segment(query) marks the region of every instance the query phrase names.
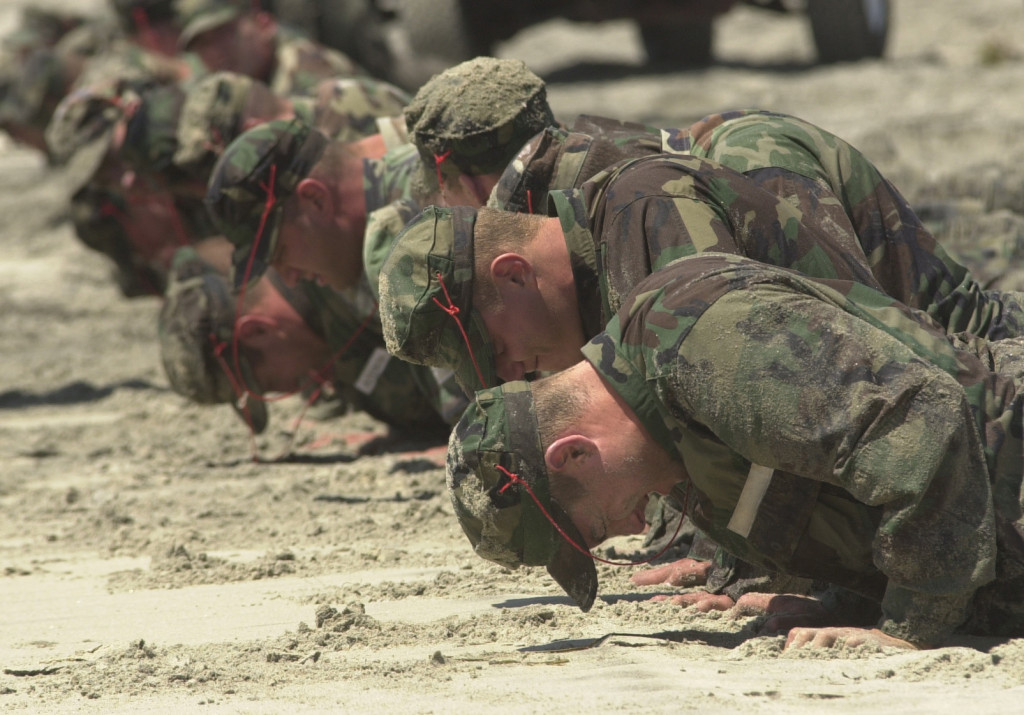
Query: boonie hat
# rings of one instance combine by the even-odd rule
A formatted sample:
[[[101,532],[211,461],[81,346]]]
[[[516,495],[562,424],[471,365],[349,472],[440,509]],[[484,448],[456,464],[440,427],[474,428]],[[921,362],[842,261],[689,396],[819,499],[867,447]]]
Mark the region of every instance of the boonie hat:
[[[492,346],[483,319],[472,303],[474,263],[473,236],[477,212],[471,207],[446,208],[431,206],[410,222],[398,236],[381,270],[379,280],[379,304],[385,342],[389,352],[409,362],[452,369],[460,385],[468,394],[498,383]],[[478,376],[473,361],[474,357],[482,375]]]
[[[512,569],[521,565],[543,566],[583,611],[591,609],[597,591],[597,574],[593,558],[559,533],[552,521],[575,543],[585,549],[583,538],[564,510],[550,498],[549,482],[530,384],[524,381],[512,381],[497,388],[479,391],[450,435],[446,464],[446,480],[456,517],[477,554],[486,559]],[[514,481],[505,471],[517,476]]]
[[[255,382],[251,367],[243,355],[237,357],[241,375],[234,374],[235,367],[232,353],[233,331],[236,314],[236,300],[225,277],[200,258],[193,248],[185,247],[175,254],[164,302],[158,318],[158,332],[162,363],[173,391],[201,404],[229,403],[257,434],[265,430],[269,418],[264,401],[239,393],[243,389],[255,388]]]
[[[290,197],[301,180],[306,177],[323,154],[329,142],[326,135],[297,118],[290,120],[276,120],[258,125],[240,135],[225,150],[215,165],[209,180],[205,201],[214,221],[223,234],[235,245],[235,286],[240,286],[247,279],[254,280],[265,272],[275,254],[284,201]]]

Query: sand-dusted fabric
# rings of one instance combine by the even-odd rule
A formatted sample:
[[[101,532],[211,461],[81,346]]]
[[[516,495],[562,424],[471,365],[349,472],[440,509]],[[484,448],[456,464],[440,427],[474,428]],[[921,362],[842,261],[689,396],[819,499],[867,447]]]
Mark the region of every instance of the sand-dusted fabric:
[[[952,333],[968,331],[994,339],[1024,335],[1024,298],[1016,293],[987,291],[935,239],[899,192],[860,151],[839,137],[797,117],[759,110],[739,110],[706,116],[686,129],[661,129],[581,115],[570,132],[552,128],[532,139],[507,167],[488,205],[518,211],[542,212],[548,191],[578,187],[623,155],[635,159],[657,153],[706,157],[740,172],[770,192],[794,204],[809,222],[840,246],[862,256],[879,287],[902,302],[930,313]]]
[[[682,260],[642,281],[604,331],[583,347],[584,357],[641,420],[653,440],[683,461],[690,476],[675,489],[693,521],[726,549],[745,560],[775,571],[828,581],[881,601],[881,630],[914,643],[941,644],[958,626],[975,633],[1018,635],[1024,632],[1024,611],[1018,593],[1024,574],[1024,524],[1021,520],[1022,428],[1019,371],[993,372],[994,367],[1019,365],[1024,345],[1016,339],[963,349],[927,316],[856,282],[812,278],[737,256],[707,254]],[[474,489],[472,497],[457,495],[475,520],[492,525],[490,539],[512,543],[518,522],[490,487],[501,478],[494,465],[530,454],[532,438],[512,439],[524,412],[491,410],[484,419],[471,407],[450,440],[449,469],[455,488]],[[768,474],[762,498],[752,501],[742,494],[755,473]],[[531,465],[533,485],[545,477],[543,461]],[[476,445],[492,445],[487,463]]]

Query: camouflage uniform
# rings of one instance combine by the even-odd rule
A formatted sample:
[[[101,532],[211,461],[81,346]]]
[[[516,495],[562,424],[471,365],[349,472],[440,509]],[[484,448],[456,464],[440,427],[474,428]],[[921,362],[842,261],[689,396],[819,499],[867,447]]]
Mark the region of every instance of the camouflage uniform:
[[[690,477],[675,489],[695,523],[736,556],[774,570],[832,582],[881,601],[883,632],[918,644],[939,645],[957,628],[976,634],[1024,636],[1024,522],[1021,518],[1022,447],[1021,340],[1008,340],[961,350],[932,319],[856,282],[815,279],[732,255],[707,255],[684,259],[642,281],[607,327],[582,350],[609,390],[625,401],[657,444],[682,461]],[[595,566],[581,555],[554,560],[566,548],[521,487],[501,489],[509,480],[494,465],[517,471],[547,506],[551,503],[528,382],[480,392],[450,437],[448,481],[459,520],[480,555],[507,565],[545,563],[582,607],[596,588]]]
[[[677,259],[700,252],[723,252],[744,255],[769,263],[794,268],[812,276],[850,278],[878,288],[864,258],[811,225],[795,206],[764,190],[739,173],[711,161],[694,157],[655,155],[618,164],[594,177],[579,189],[549,192],[547,214],[559,218],[569,253],[585,337],[592,337],[619,307],[622,298],[645,276]],[[475,215],[465,207],[452,211],[439,210],[423,216],[407,228],[395,246],[381,274],[380,292],[389,349],[403,359],[451,367],[468,390],[479,383],[460,331],[433,299],[445,301],[445,292],[454,297],[486,385],[497,384],[493,354],[479,313],[471,306],[473,262],[472,250]],[[429,263],[434,266],[429,273],[418,268]],[[846,243],[856,245],[852,236]]]
[[[576,188],[616,161],[656,154],[688,154],[712,159],[743,174],[773,194],[788,200],[802,212],[805,220],[831,236],[833,242],[856,255],[869,266],[878,287],[907,305],[928,311],[952,333],[968,331],[993,339],[1024,335],[1024,304],[1016,293],[985,292],[966,269],[945,252],[900,194],[859,151],[834,135],[798,118],[764,111],[746,110],[708,116],[686,129],[659,130],[641,125],[585,116],[578,119],[573,132],[552,129],[532,139],[505,171],[488,205],[516,211],[542,210],[548,190]]]
[[[176,167],[205,183],[212,172],[217,159],[228,145],[248,128],[247,104],[253,92],[271,92],[265,84],[248,76],[231,72],[215,72],[189,85],[181,112],[174,163]],[[404,93],[388,84],[364,78],[348,78],[321,82],[315,96],[301,96],[288,98],[297,117],[326,134],[333,141],[349,142],[379,133],[378,119],[400,113],[407,99]]]
[[[235,283],[240,286],[246,279],[253,280],[266,272],[275,250],[281,219],[281,206],[321,157],[329,141],[323,133],[296,119],[290,121],[278,120],[255,127],[239,137],[224,152],[211,176],[207,202],[224,235],[235,245]],[[418,156],[412,146],[404,145],[390,151],[381,160],[364,160],[364,192],[368,212],[399,199],[408,198],[410,178],[418,166]],[[347,308],[336,310],[341,324],[326,328],[326,334],[350,334],[354,321],[367,321],[367,331],[381,350],[380,360],[388,359],[383,348],[382,329],[374,295],[364,278],[359,286],[336,299],[347,302]],[[465,395],[452,383],[448,372],[388,366],[389,370],[407,375],[437,399],[436,413],[454,418],[466,402]],[[328,308],[339,303],[324,297],[323,301]],[[268,205],[268,187],[272,189],[273,201]],[[401,398],[402,390],[395,390],[396,399]]]
[[[443,417],[438,413],[438,386],[428,369],[379,356],[380,342],[337,292],[305,282],[292,290],[272,270],[265,276],[314,332],[327,342],[333,358],[323,376],[331,381],[338,399],[396,428],[438,434],[459,415]],[[242,403],[252,411],[247,418],[224,367],[233,370],[232,346],[237,296],[231,292],[227,278],[204,263],[190,247],[176,253],[172,280],[159,320],[161,351],[166,373],[174,391],[198,403],[209,404],[229,402],[260,433],[268,423],[265,403],[252,395]],[[243,380],[234,375],[233,379],[260,394],[244,355],[238,356]]]
[[[318,44],[297,30],[279,24],[275,38],[276,46],[274,63],[271,76],[257,78],[263,81],[276,93],[282,96],[311,94],[322,80],[366,75],[365,71],[343,53]],[[253,9],[250,0],[178,0],[176,7],[178,14],[178,21],[182,29],[180,45],[185,50],[198,35],[237,19]]]
[[[152,233],[149,226],[133,225],[132,210],[138,208],[136,202],[126,200],[118,182],[119,176],[106,175],[104,165],[114,172],[130,169],[138,173],[137,181],[153,185],[153,197],[162,197],[159,211],[171,224],[157,227],[167,234],[161,240],[179,247],[216,233],[204,206],[197,200],[174,196],[171,161],[176,145],[177,121],[183,94],[176,84],[114,82],[76,90],[61,101],[45,134],[55,162],[64,168],[70,183],[73,221],[79,236],[87,245],[108,255],[118,267],[120,285],[126,296],[161,293],[165,287],[172,252],[164,250],[141,256],[132,239],[135,232]],[[116,154],[110,150],[117,125],[125,126],[124,141]]]

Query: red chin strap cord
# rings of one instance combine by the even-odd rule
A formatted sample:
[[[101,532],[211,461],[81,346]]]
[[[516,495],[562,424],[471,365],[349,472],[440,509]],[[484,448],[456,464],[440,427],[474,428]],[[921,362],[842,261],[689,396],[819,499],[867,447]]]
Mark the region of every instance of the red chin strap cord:
[[[435,303],[439,307],[453,319],[458,327],[463,340],[468,352],[480,384],[482,389],[488,386],[483,378],[482,373],[472,348],[466,331],[461,321],[458,316],[461,311],[459,307],[453,303],[446,285],[440,272],[435,273],[444,294],[447,305],[441,303],[436,296],[431,298]]]
[[[621,566],[625,567],[641,565],[653,562],[665,554],[675,541],[681,529],[683,519],[680,518],[673,536],[662,549],[652,556],[638,561],[613,561],[594,555],[590,550],[579,544],[567,534],[546,509],[527,482],[501,465],[497,465],[497,469],[509,477],[510,481],[498,490],[502,493],[514,484],[521,485],[546,518],[563,538],[574,548],[598,562],[614,566]],[[690,494],[690,485],[688,481],[682,511],[684,517],[687,512]]]

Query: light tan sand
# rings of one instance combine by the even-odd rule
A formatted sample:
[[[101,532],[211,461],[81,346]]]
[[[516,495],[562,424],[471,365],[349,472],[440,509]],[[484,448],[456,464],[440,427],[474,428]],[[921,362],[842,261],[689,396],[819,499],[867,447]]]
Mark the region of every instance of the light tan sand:
[[[931,652],[880,652],[874,649],[782,652],[782,637],[758,635],[758,619],[696,614],[643,600],[662,589],[630,587],[629,570],[601,566],[601,595],[591,614],[577,612],[543,570],[508,572],[474,556],[453,517],[443,482],[443,448],[365,443],[366,433],[383,434],[382,426],[360,415],[302,425],[292,461],[267,466],[251,463],[249,439],[231,409],[194,407],[168,390],[155,344],[156,299],[121,299],[104,260],[80,246],[63,217],[60,189],[35,156],[0,137],[0,696],[3,712],[542,712],[907,713],[1020,712],[1024,701],[1024,639],[1000,644],[973,639]],[[980,212],[1021,210],[1024,121],[1024,5],[1018,0],[897,0],[888,61],[822,68],[806,65],[812,50],[804,21],[741,8],[719,23],[717,47],[724,63],[703,72],[652,75],[622,70],[641,56],[632,28],[622,22],[591,28],[549,22],[500,47],[549,77],[551,103],[564,120],[583,112],[682,126],[711,111],[754,106],[794,113],[841,134],[869,154],[911,199],[974,200]],[[272,408],[271,429],[258,445],[265,456],[281,450],[300,405],[290,401]],[[612,545],[619,556],[633,552],[638,541],[625,539]],[[22,0],[0,4],[0,28]],[[986,53],[1004,60],[984,66]]]

